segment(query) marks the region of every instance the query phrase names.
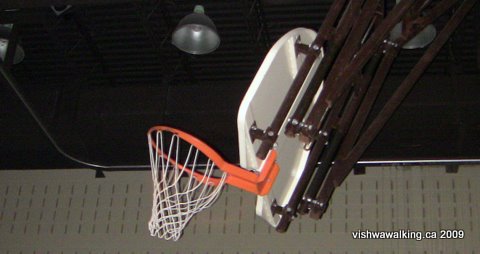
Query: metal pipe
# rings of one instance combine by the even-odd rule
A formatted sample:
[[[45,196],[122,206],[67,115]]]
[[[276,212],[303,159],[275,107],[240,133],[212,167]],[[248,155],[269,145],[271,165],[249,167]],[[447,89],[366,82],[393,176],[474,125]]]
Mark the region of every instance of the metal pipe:
[[[18,86],[16,81],[12,74],[7,70],[4,66],[0,65],[0,71],[1,77],[4,82],[10,86],[17,96],[21,101],[29,113],[48,139],[58,152],[67,158],[75,162],[89,167],[105,169],[130,169],[149,168],[151,165],[104,165],[94,162],[88,162],[77,158],[69,154],[58,144],[56,140],[45,125],[41,119],[37,114],[29,102],[25,97]]]

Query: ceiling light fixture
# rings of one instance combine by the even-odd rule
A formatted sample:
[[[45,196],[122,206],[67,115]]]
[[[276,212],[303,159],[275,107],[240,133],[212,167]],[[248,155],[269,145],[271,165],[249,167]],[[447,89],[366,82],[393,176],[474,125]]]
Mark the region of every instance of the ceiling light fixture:
[[[205,14],[204,7],[200,5],[196,5],[193,12],[182,19],[172,34],[172,44],[181,50],[188,53],[198,55],[210,53],[217,49],[220,44],[220,39],[216,27],[211,19]]]
[[[56,6],[52,5],[51,7],[52,11],[56,14],[54,15],[60,16],[70,9],[71,9],[72,5],[60,5]]]
[[[12,31],[13,24],[0,24],[0,57],[4,62],[6,55],[9,42],[8,38],[10,37],[11,29]],[[25,57],[25,53],[22,47],[17,43],[13,59],[13,64],[17,64],[23,61],[24,57]]]
[[[404,44],[402,48],[407,49],[414,49],[423,48],[432,42],[433,40],[436,36],[436,28],[431,24],[429,24],[420,32],[414,37]],[[395,25],[390,34],[390,39],[393,41],[397,39],[402,35],[403,29],[403,21],[401,21],[401,22]],[[397,4],[402,0],[396,0]]]
[[[423,48],[432,42],[436,35],[436,31],[435,27],[431,24],[428,24],[423,30],[410,40],[406,43],[403,46],[404,49],[414,49]],[[391,32],[390,37],[391,40],[395,40],[401,36],[403,27],[403,22],[400,22],[393,28]]]

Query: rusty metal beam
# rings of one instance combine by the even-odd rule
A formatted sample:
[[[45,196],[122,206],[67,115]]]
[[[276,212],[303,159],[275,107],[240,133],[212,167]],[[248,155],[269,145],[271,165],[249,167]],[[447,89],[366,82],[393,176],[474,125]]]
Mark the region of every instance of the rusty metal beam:
[[[361,45],[362,38],[364,37],[368,30],[369,25],[373,22],[376,16],[375,12],[380,1],[367,1],[361,15],[355,20],[359,20],[355,24],[334,64],[332,69],[324,83],[325,89],[322,93],[317,101],[325,99],[322,95],[328,94],[337,89],[337,83],[336,83],[344,68],[351,62]],[[317,121],[321,121],[322,118],[313,115],[311,111],[302,125],[301,135],[302,134],[311,139],[317,135],[319,128],[321,128],[322,133],[329,133],[329,129],[332,126],[322,126],[322,122],[314,122],[311,124],[308,123],[313,119],[317,119]],[[359,70],[356,75],[356,79],[360,79],[360,74],[361,70]],[[368,58],[372,57],[377,52],[373,51]],[[344,91],[345,94],[348,91]]]
[[[351,97],[347,101],[348,92],[343,93],[340,100],[332,106],[332,110],[328,112],[327,119],[320,133],[327,135],[318,135],[315,139],[315,143],[309,157],[303,174],[285,210],[289,211],[294,214],[298,208],[300,213],[306,213],[309,208],[310,202],[314,202],[313,197],[317,193],[330,166],[343,139],[344,133],[356,112],[358,105],[361,101],[365,93],[368,84],[372,77],[375,67],[371,68],[366,68],[366,73],[362,76],[355,75],[357,85]],[[348,64],[360,46],[360,41],[367,31],[369,25],[375,18],[378,14],[375,13],[378,5],[373,4],[368,0],[366,6],[361,15],[357,20],[362,20],[354,25],[353,31],[349,36],[341,52],[335,62],[334,68],[329,75],[329,79],[324,89],[336,89],[335,79],[341,71],[342,67]],[[276,230],[283,232],[287,229],[293,214],[284,214]],[[380,57],[377,53],[377,57],[370,61],[370,65],[376,66]],[[316,167],[317,162],[320,157],[320,165]],[[339,114],[342,110],[344,111],[341,116]],[[327,139],[330,144],[326,145]],[[300,207],[297,206],[302,201]],[[374,50],[371,55],[375,54]]]
[[[279,131],[292,105],[312,66],[319,54],[321,49],[326,41],[331,39],[334,25],[341,12],[346,0],[336,0],[331,6],[329,11],[315,39],[312,43],[309,49],[306,57],[295,77],[292,85],[288,91],[286,97],[284,99],[271,124],[265,131],[273,131],[275,138],[271,140],[266,140],[262,142],[256,154],[259,159],[264,159],[276,140]]]
[[[390,68],[400,51],[401,46],[416,35],[415,34],[424,29],[429,24],[424,21],[432,21],[438,18],[442,13],[438,10],[447,11],[457,0],[444,0],[433,7],[436,11],[430,13],[423,17],[421,16],[410,21],[413,23],[417,22],[418,26],[414,31],[407,31],[407,34],[399,38],[393,43],[387,44],[384,51],[386,55],[382,61],[375,77],[364,100],[361,105],[342,146],[339,152],[339,156],[345,156],[353,147],[358,138],[371,109],[386,77]],[[427,7],[423,5],[419,7],[421,8]]]
[[[364,22],[365,24],[365,31],[370,19],[365,17],[371,17],[375,8],[375,2],[379,2],[379,0],[368,0],[365,5],[366,6],[365,10],[361,10],[361,1],[355,1],[352,5],[348,13],[343,17],[325,54],[315,73],[294,113],[289,117],[285,132],[289,136],[293,136],[299,133],[303,124],[303,119],[312,101],[322,82],[329,72],[337,72],[339,68],[335,68],[338,58],[343,58],[345,57],[337,56],[340,51],[345,52],[344,48],[349,48],[349,44],[352,42],[360,43],[360,37],[356,40],[351,36],[347,37],[352,26],[355,20],[360,20],[361,27]],[[323,89],[332,89],[326,81]]]
[[[316,140],[308,160],[300,181],[297,185],[292,196],[287,205],[283,208],[283,212],[281,220],[276,228],[277,231],[284,232],[288,227],[292,219],[296,212],[298,206],[314,172],[316,172],[314,178],[322,178],[325,165],[329,166],[329,163],[325,162],[326,164],[315,170],[317,162],[324,149],[326,140],[326,136],[318,135],[319,140]],[[374,11],[378,5],[374,5],[366,8],[361,17],[367,21],[355,24],[355,29],[349,36],[348,42],[348,47],[344,47],[343,52],[340,59],[336,59],[336,64],[346,64],[353,56],[355,52],[360,46],[355,44],[360,42],[368,27],[369,23],[374,18]],[[388,26],[392,26],[401,19],[403,15],[413,3],[411,2],[396,7],[393,13],[388,16],[386,20],[380,24],[378,29],[383,29],[374,31],[372,37],[378,37],[377,39],[369,40],[369,46],[366,48],[371,50],[367,52],[363,46],[365,65],[375,53],[378,46],[373,43],[380,44],[382,39],[380,36],[385,36],[391,28]],[[329,91],[328,84],[322,94],[332,94],[337,88],[338,75],[341,75],[341,68],[337,67],[335,73],[331,74],[336,78],[332,80]],[[333,110],[329,114],[328,126],[325,126],[329,131],[337,121],[335,121],[337,110]],[[338,146],[334,145],[329,147],[326,156],[333,159],[336,150]],[[357,78],[363,67],[364,64],[356,68],[356,73],[352,73],[351,83]],[[308,187],[313,196],[320,186],[317,186],[317,183],[313,183],[313,187]],[[333,108],[339,109],[343,108],[343,105],[336,104]],[[316,137],[317,129],[312,131],[312,138]],[[334,141],[339,142],[343,139],[338,137]],[[325,100],[321,96],[316,102]],[[340,97],[347,96],[343,92]],[[320,184],[322,179],[319,179]],[[354,113],[352,111],[352,118]],[[323,116],[317,120],[320,120]]]
[[[326,204],[330,198],[336,186],[340,185],[364,152],[374,139],[391,116],[417,81],[448,39],[477,1],[475,0],[465,0],[435,39],[406,78],[387,102],[384,107],[363,134],[348,155],[337,159],[331,169],[316,199],[320,203]],[[319,218],[325,210],[325,205],[311,212],[311,216]]]
[[[371,109],[387,75],[394,61],[400,50],[392,47],[391,50],[386,51],[386,55],[382,60],[379,66],[379,68],[374,78],[362,103],[359,108],[357,113],[351,125],[350,130],[346,137],[343,145],[338,154],[343,154],[351,149],[356,141],[359,135]]]
[[[294,214],[297,212],[306,214],[309,196],[313,197],[320,187],[316,182],[320,182],[329,166],[335,155],[338,147],[342,139],[342,135],[332,135],[332,129],[338,128],[344,113],[348,119],[352,118],[356,109],[357,100],[361,100],[371,77],[375,68],[368,68],[366,75],[359,75],[355,81],[358,83],[359,88],[354,88],[351,93],[344,93],[338,103],[333,106],[327,117],[321,132],[323,134],[316,137],[304,170],[300,179],[295,188],[289,201],[284,210]],[[354,19],[347,22],[347,14],[344,18],[346,30],[342,40],[347,39],[347,41],[342,48],[338,57],[332,57],[332,62],[335,60],[334,70],[330,71],[329,75],[337,75],[341,68],[335,66],[343,66],[353,58],[355,52],[360,46],[360,42],[362,38],[367,31],[370,23],[374,21],[377,15],[375,12],[379,1],[369,1],[365,2],[365,7],[362,11],[359,6],[351,6],[351,13],[360,12],[349,17]],[[285,231],[289,225],[293,215],[285,213],[276,229],[281,232]],[[376,61],[370,61],[370,65],[376,66]],[[353,25],[353,33],[347,33]],[[355,23],[352,21],[361,19],[363,21]],[[308,97],[303,97],[302,101],[308,100]],[[334,85],[326,88],[335,89]],[[321,164],[316,165],[320,158]],[[317,72],[323,71],[320,67]],[[309,84],[310,89],[313,84]]]
[[[344,141],[340,146],[340,150],[338,152],[338,157],[349,151],[352,147],[357,138],[367,116],[384,81],[393,61],[399,52],[399,48],[420,31],[428,24],[424,22],[419,22],[418,20],[424,21],[428,19],[416,17],[412,14],[419,13],[418,9],[425,8],[425,4],[419,3],[420,4],[415,3],[407,13],[409,16],[408,20],[411,22],[417,22],[417,26],[412,26],[407,32],[393,43],[386,43],[384,51],[387,55],[384,58],[373,82],[368,91],[367,95],[355,117],[355,119],[351,128],[349,128],[353,115],[351,114],[356,111],[349,111],[346,115],[342,117],[340,126],[335,134],[335,139],[333,143],[338,145],[340,139],[342,139],[345,132],[350,129]],[[312,181],[317,181],[310,186],[305,195],[304,199],[313,200],[312,194],[319,189],[330,166],[331,161],[322,162],[322,170],[318,171]],[[312,218],[318,219],[320,214],[314,211],[325,209],[326,203],[324,202],[309,202],[314,212],[310,214]],[[356,109],[360,100],[357,100],[354,107]]]
[[[336,80],[334,81],[336,89],[332,90],[328,90],[324,93],[320,97],[313,106],[311,111],[308,117],[305,121],[305,126],[302,130],[303,135],[307,137],[313,137],[315,134],[317,125],[328,110],[345,91],[348,85],[352,83],[356,76],[365,65],[373,54],[379,47],[384,39],[396,24],[401,20],[404,15],[414,3],[416,1],[404,0],[397,4],[391,12],[373,33],[367,42],[360,49],[351,63],[339,73]]]
[[[303,209],[305,213],[313,206],[317,205],[307,200],[314,200],[328,172],[328,171],[342,146],[342,142],[356,113],[357,113],[359,104],[361,103],[368,89],[367,89],[373,77],[382,57],[378,52],[369,62],[364,73],[357,79],[356,83],[351,90],[352,90],[351,95],[345,105],[342,98],[338,104],[344,107],[342,114],[338,116],[338,120],[334,127],[329,132],[330,136],[334,136],[330,138],[328,146],[326,148],[326,152],[320,160],[320,166],[311,179],[311,182],[304,195],[304,202]],[[338,105],[334,105],[335,108]]]

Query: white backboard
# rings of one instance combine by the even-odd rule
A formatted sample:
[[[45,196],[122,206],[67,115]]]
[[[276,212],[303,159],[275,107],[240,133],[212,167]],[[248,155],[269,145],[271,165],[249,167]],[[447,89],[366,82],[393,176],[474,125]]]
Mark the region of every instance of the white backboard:
[[[237,121],[238,125],[239,141],[240,163],[242,167],[252,170],[258,170],[262,162],[255,156],[261,142],[257,140],[252,142],[249,133],[250,128],[255,121],[258,128],[265,130],[271,124],[295,77],[306,55],[296,53],[295,44],[298,41],[309,46],[317,34],[312,30],[304,28],[298,28],[289,32],[279,39],[269,51],[248,90],[240,106]],[[257,199],[256,213],[263,218],[274,227],[278,224],[280,217],[271,213],[271,204],[275,199],[278,205],[283,206],[288,202],[304,168],[309,152],[303,148],[305,144],[296,137],[288,137],[283,133],[288,119],[285,119],[279,132],[277,141],[274,147],[278,151],[277,163],[280,168],[279,174],[269,194]],[[310,71],[288,115],[294,111],[309,82],[313,75]],[[315,62],[312,69],[316,69],[321,59],[321,56]]]

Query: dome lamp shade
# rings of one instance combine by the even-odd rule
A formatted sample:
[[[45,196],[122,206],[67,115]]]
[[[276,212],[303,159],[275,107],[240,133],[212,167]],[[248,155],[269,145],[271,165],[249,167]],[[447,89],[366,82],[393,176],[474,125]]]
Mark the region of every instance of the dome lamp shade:
[[[200,5],[196,5],[193,13],[192,13],[183,18],[179,23],[172,35],[172,44],[181,50],[188,53],[196,55],[208,54],[208,53],[212,52],[218,48],[220,44],[220,38],[217,32],[216,26],[208,16],[204,14],[204,8]]]
[[[431,43],[436,36],[436,31],[435,27],[431,24],[429,24],[420,32],[414,37],[404,44],[402,48],[407,49],[414,49],[423,48]],[[390,34],[390,40],[394,40],[400,37],[402,33],[403,22],[399,22],[401,23],[396,24],[394,28],[392,30]]]
[[[9,38],[11,32],[12,26],[12,24],[0,24],[0,57],[4,62],[7,52],[7,50],[9,42],[8,38]],[[24,57],[25,57],[25,53],[22,47],[17,43],[13,59],[13,64],[17,64],[23,61]]]

